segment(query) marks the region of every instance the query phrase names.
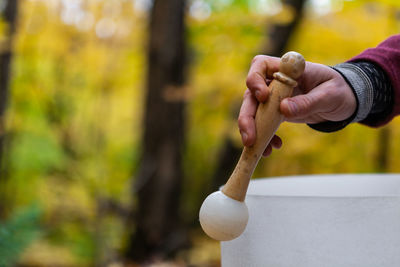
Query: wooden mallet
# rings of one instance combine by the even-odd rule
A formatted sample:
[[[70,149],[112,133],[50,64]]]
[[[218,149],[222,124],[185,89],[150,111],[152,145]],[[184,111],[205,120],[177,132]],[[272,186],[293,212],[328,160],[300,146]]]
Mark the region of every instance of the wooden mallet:
[[[259,104],[255,117],[256,131],[256,139],[252,147],[244,147],[240,158],[231,176],[221,191],[214,192],[205,199],[201,207],[199,214],[200,223],[205,233],[216,240],[225,241],[231,240],[239,236],[245,229],[248,219],[248,209],[244,202],[249,182],[258,162],[267,146],[284,118],[280,111],[280,103],[283,99],[291,96],[293,88],[297,86],[296,80],[302,75],[305,67],[305,61],[302,55],[296,52],[289,52],[282,56],[280,63],[279,71],[273,74],[274,79],[269,86],[270,92],[267,101]]]

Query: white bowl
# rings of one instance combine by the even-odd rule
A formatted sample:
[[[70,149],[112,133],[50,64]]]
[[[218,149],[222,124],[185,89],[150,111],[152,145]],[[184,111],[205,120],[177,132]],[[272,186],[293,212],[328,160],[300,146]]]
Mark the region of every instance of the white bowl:
[[[249,213],[249,220],[246,229],[242,235],[233,241],[221,242],[223,267],[348,267],[400,267],[400,175],[379,174],[375,175],[349,175],[322,175],[273,178],[252,180],[249,187],[246,202]]]

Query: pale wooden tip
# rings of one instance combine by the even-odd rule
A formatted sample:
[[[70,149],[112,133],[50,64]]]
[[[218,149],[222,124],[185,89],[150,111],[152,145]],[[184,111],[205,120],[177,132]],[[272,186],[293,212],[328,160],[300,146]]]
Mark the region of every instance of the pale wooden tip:
[[[305,61],[303,56],[296,52],[292,51],[284,54],[281,59],[279,70],[281,72],[296,80],[297,79],[301,76],[304,71],[305,67]]]

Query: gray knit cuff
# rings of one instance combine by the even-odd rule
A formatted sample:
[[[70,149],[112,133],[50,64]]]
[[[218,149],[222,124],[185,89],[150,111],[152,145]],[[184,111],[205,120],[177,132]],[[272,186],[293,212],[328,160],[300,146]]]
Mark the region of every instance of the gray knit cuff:
[[[344,76],[345,76],[352,87],[355,93],[359,103],[357,112],[355,117],[352,122],[358,122],[364,120],[369,114],[372,108],[374,95],[373,91],[373,87],[372,83],[367,75],[361,68],[356,65],[349,63],[342,63],[332,67]]]

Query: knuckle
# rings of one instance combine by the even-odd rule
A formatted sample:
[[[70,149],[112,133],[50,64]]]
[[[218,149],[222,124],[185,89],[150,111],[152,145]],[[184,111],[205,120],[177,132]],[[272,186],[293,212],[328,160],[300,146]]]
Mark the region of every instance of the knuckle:
[[[246,128],[247,124],[247,117],[240,115],[239,115],[238,119],[238,123],[239,129],[243,130],[244,129]]]
[[[252,88],[253,83],[252,76],[254,75],[250,74],[247,76],[246,83],[246,87],[250,89],[251,88]]]
[[[254,56],[254,57],[251,62],[252,62],[253,65],[256,61],[258,61],[263,60],[265,56],[263,55],[258,55]]]
[[[298,102],[299,111],[302,113],[307,113],[312,109],[313,97],[308,95],[304,96],[306,97],[301,98],[301,101]]]
[[[252,94],[250,90],[248,89],[246,89],[244,93],[243,98],[246,98],[251,96]]]
[[[260,84],[258,80],[258,78],[259,78],[257,73],[250,73],[247,78],[246,80],[246,84],[247,88],[253,91],[254,90],[260,90],[261,88]]]

